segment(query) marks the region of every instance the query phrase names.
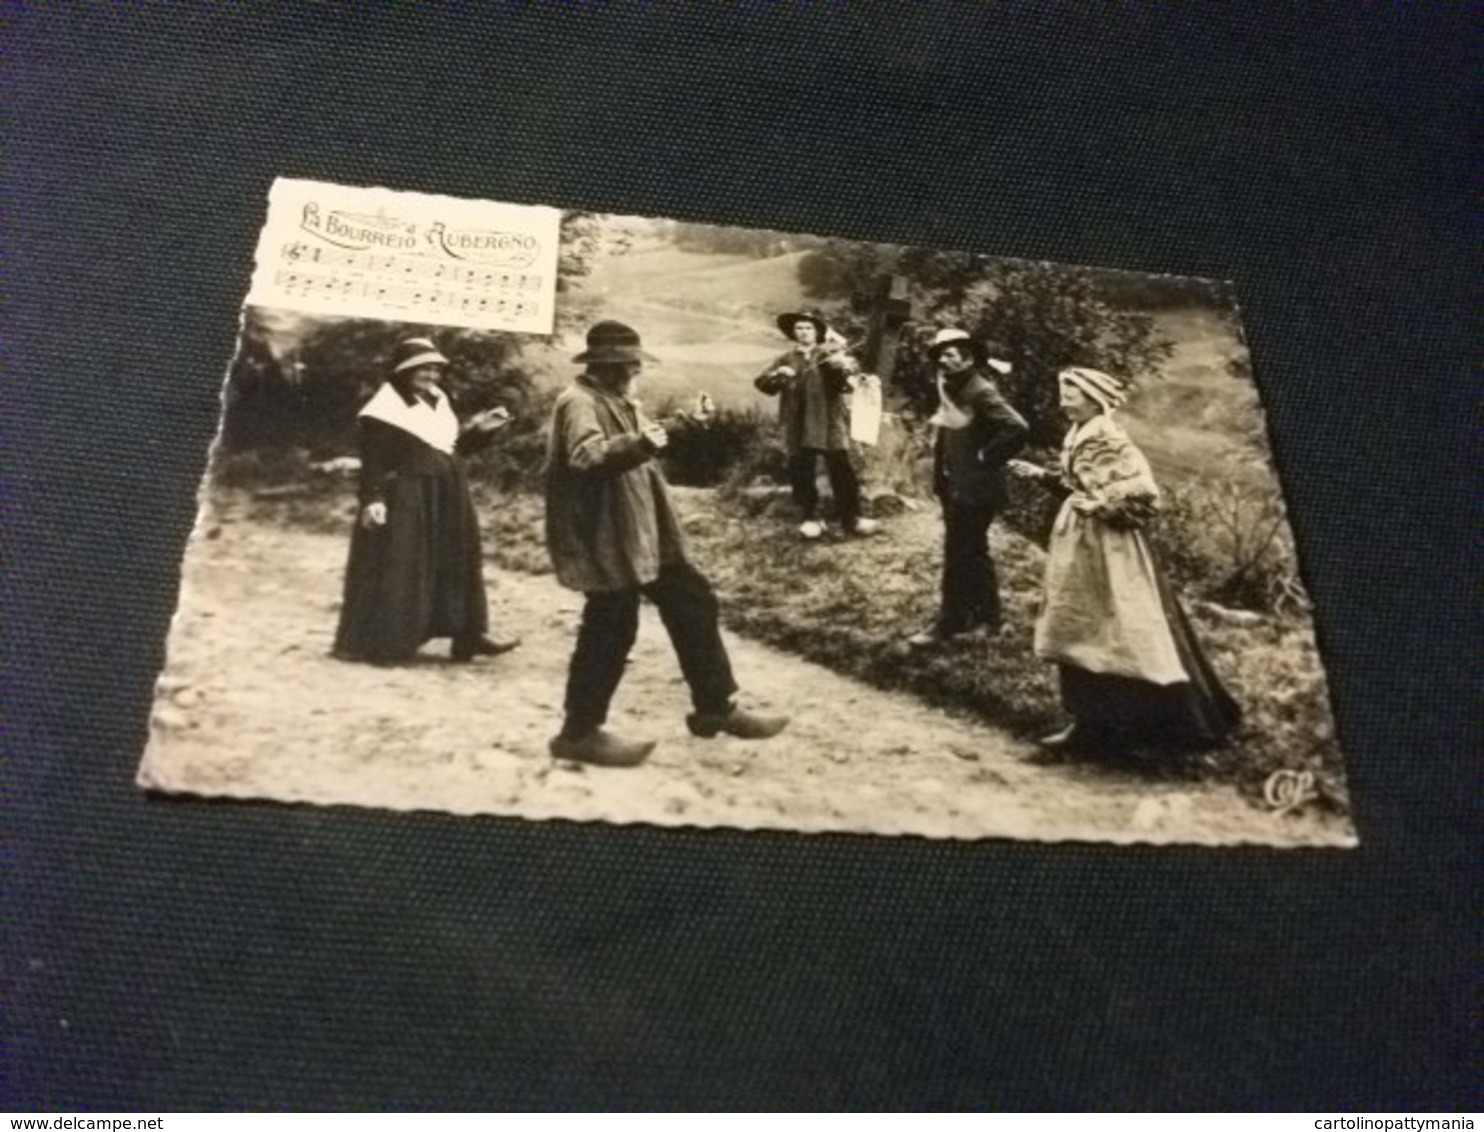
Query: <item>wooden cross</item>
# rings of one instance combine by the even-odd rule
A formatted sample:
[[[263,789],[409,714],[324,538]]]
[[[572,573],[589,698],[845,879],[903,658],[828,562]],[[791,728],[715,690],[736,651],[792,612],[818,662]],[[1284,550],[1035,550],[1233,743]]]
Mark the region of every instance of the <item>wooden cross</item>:
[[[867,335],[860,353],[860,360],[868,372],[875,373],[885,381],[890,379],[894,367],[897,348],[897,331],[912,315],[912,305],[908,295],[908,283],[904,276],[883,274],[874,278],[868,287],[853,294],[851,302],[853,311],[867,315]]]

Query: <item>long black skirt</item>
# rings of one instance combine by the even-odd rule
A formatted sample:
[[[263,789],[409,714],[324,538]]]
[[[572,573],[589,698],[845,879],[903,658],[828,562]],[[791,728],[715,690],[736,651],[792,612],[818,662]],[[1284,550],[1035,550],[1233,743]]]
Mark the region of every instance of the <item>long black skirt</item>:
[[[334,653],[338,658],[392,664],[410,659],[427,640],[444,637],[473,642],[487,631],[488,611],[482,576],[482,551],[476,515],[462,468],[451,458],[434,472],[391,476],[386,490],[387,523],[382,527],[368,529],[357,523],[352,537]]]
[[[1058,664],[1063,705],[1076,721],[1079,734],[1087,744],[1116,750],[1145,746],[1198,750],[1213,747],[1231,735],[1241,723],[1241,709],[1216,676],[1202,650],[1187,617],[1162,572],[1157,572],[1161,602],[1187,681],[1163,685],[1124,676],[1099,673],[1066,664]]]

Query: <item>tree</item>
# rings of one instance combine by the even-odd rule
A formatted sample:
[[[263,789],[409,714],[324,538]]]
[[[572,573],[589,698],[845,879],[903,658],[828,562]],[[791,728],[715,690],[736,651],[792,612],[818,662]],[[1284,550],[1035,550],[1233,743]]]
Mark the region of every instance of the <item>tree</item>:
[[[563,213],[559,233],[556,323],[558,332],[569,331],[590,320],[592,300],[580,297],[588,278],[602,257],[624,255],[630,250],[638,233],[631,221],[596,212],[568,211]]]
[[[797,268],[797,277],[805,296],[813,301],[822,303],[847,299],[867,281],[878,275],[894,271],[901,249],[891,245],[866,243],[830,238],[820,242],[800,258]]]
[[[224,443],[229,450],[303,448],[319,455],[350,451],[354,446],[356,412],[386,377],[393,345],[407,336],[430,337],[451,363],[443,384],[460,416],[501,403],[518,415],[531,396],[531,380],[521,366],[519,339],[505,332],[356,319],[302,317],[289,325],[250,307],[229,378]]]
[[[228,374],[222,428],[222,445],[230,451],[297,446],[300,438],[300,403],[293,368],[292,349],[287,340],[274,334],[265,312],[258,308],[248,308],[245,313],[236,351]]]
[[[1152,316],[1115,306],[1100,291],[1098,270],[1040,262],[1000,260],[989,262],[982,281],[970,287],[956,303],[961,318],[974,336],[1002,344],[1014,369],[1003,381],[1006,392],[1031,423],[1033,442],[1052,443],[1059,439],[1064,425],[1057,407],[1056,373],[1069,365],[1084,365],[1102,369],[1133,384],[1156,375],[1158,367],[1172,354],[1173,344],[1158,334]]]
[[[580,281],[590,274],[594,262],[605,248],[605,216],[596,212],[568,211],[563,213],[559,229],[559,242],[557,288],[560,292],[581,286]]]
[[[898,402],[923,411],[936,402],[933,367],[926,351],[933,334],[942,326],[961,326],[981,340],[998,342],[1013,365],[1012,373],[1000,381],[1006,393],[1030,421],[1034,442],[1048,444],[1057,441],[1064,426],[1057,409],[1056,373],[1066,365],[1081,364],[1103,369],[1133,383],[1151,376],[1170,354],[1173,345],[1158,334],[1152,316],[1120,306],[1103,285],[1109,274],[1094,269],[1037,262],[1002,259],[972,253],[831,241],[800,260],[799,279],[807,294],[821,300],[837,298],[864,287],[878,274],[891,271],[907,278],[918,316],[902,328],[892,385]]]

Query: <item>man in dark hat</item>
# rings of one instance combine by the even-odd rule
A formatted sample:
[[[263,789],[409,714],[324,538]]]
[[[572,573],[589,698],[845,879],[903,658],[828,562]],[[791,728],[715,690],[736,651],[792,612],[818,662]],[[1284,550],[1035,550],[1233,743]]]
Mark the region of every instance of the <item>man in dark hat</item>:
[[[656,745],[653,741],[625,741],[602,729],[636,635],[641,595],[656,604],[691,691],[694,709],[685,722],[694,736],[709,737],[724,733],[745,739],[766,739],[783,730],[788,719],[750,714],[735,705],[736,686],[718,624],[718,602],[708,582],[690,562],[666,482],[653,457],[668,443],[665,428],[645,417],[629,390],[649,356],[642,350],[638,333],[622,323],[606,320],[590,327],[586,350],[573,358],[587,367],[556,400],[547,460],[546,528],[548,547],[559,582],[587,596],[568,679],[563,728],[549,745],[553,756],[607,766],[637,766]]]
[[[1001,621],[1000,596],[988,542],[989,525],[1008,500],[1005,464],[1024,445],[1029,430],[1026,420],[1007,402],[994,383],[994,376],[1009,374],[1011,366],[962,329],[943,329],[936,336],[928,351],[938,368],[939,409],[930,422],[937,426],[934,447],[934,488],[942,507],[945,532],[940,613],[934,623],[907,640],[914,647],[927,647],[954,639],[972,638],[997,631]]]
[[[759,391],[779,397],[779,418],[788,458],[792,497],[803,515],[799,533],[806,539],[817,539],[824,535],[816,477],[818,460],[823,459],[842,527],[848,534],[871,535],[879,528],[875,520],[863,517],[859,482],[849,457],[849,380],[857,367],[841,341],[830,342],[828,326],[817,312],[788,312],[777,317],[778,328],[795,343],[791,349],[777,358],[754,382]]]

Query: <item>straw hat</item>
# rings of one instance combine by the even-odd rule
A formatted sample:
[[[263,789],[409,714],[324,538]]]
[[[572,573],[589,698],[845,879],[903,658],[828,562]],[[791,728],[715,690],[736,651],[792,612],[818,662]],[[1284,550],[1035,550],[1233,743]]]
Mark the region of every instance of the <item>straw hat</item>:
[[[936,362],[941,352],[949,346],[966,347],[978,365],[987,367],[1002,375],[1010,373],[1012,369],[1011,363],[998,356],[1002,351],[997,345],[993,348],[975,339],[967,331],[957,328],[946,328],[938,331],[927,351],[931,359]]]
[[[392,370],[394,374],[429,364],[447,367],[449,363],[448,359],[437,349],[431,339],[424,337],[412,337],[399,342],[394,348],[392,358]]]

